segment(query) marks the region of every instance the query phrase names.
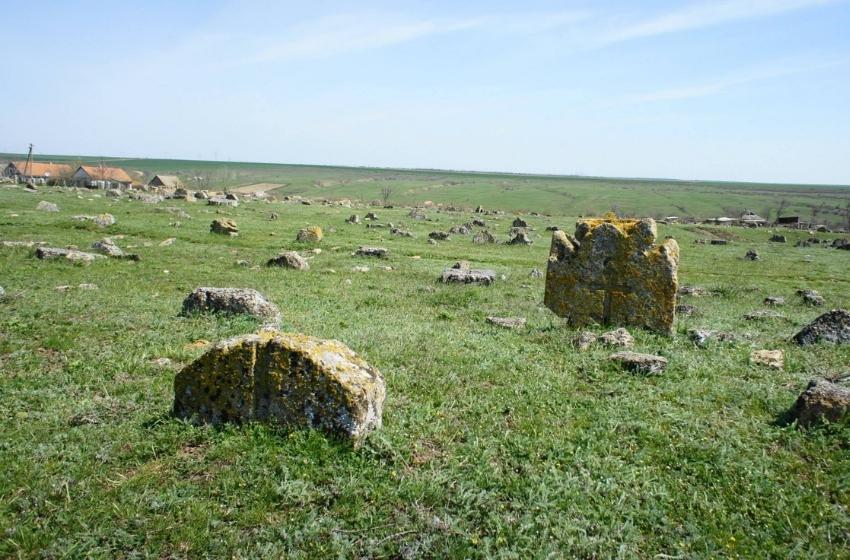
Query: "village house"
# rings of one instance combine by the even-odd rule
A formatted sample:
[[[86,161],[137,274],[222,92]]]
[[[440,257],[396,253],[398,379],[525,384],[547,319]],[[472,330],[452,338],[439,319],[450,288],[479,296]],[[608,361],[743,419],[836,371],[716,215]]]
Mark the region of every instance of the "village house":
[[[740,223],[742,226],[751,227],[759,227],[768,225],[768,220],[758,215],[754,212],[748,210],[741,216]]]
[[[39,162],[11,161],[3,170],[3,176],[21,182],[36,184],[55,184],[70,180],[73,170],[71,166],[66,164],[62,164]]]
[[[147,184],[148,187],[162,187],[172,189],[180,188],[182,184],[179,178],[174,175],[155,175]]]
[[[132,184],[132,179],[125,170],[118,168],[99,166],[81,166],[73,173],[72,180],[75,185],[93,188],[129,188]]]

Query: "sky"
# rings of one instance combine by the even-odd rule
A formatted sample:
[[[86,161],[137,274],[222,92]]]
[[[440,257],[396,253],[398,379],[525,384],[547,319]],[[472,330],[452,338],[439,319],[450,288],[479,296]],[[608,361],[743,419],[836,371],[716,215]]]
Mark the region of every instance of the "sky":
[[[36,153],[173,158],[632,177],[838,184],[850,184],[850,0],[514,1],[495,0],[443,1],[205,1],[87,2],[4,2],[0,55],[7,72],[0,90],[0,152],[22,152],[33,142]]]

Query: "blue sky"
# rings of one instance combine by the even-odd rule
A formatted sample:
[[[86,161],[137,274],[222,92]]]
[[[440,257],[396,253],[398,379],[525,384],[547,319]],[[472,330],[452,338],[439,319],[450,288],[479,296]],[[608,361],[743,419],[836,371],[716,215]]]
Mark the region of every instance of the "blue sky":
[[[580,1],[274,2],[188,1],[174,2],[7,2],[0,48],[9,79],[0,89],[0,151],[22,151],[32,141],[38,152],[376,166],[417,167],[595,175],[850,184],[850,0]]]

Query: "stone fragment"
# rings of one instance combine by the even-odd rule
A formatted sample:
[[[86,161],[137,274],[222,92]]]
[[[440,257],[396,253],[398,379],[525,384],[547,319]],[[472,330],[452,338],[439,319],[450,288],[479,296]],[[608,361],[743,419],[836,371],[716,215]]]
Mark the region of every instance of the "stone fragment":
[[[619,220],[615,218],[580,220],[576,227],[575,238],[560,230],[553,233],[546,279],[544,304],[574,327],[594,323],[641,326],[664,334],[672,334],[678,284],[677,276],[679,249],[675,239],[665,240],[661,245],[654,245],[657,236],[655,220]]]
[[[37,206],[36,209],[40,211],[53,212],[59,212],[59,207],[54,203],[46,201],[40,201]]]
[[[724,239],[713,239],[709,241],[711,245],[726,245],[730,242]]]
[[[529,227],[528,223],[524,220],[520,218],[515,218],[512,223],[512,227],[517,228],[527,228]]]
[[[691,316],[697,314],[698,310],[695,306],[687,304],[677,304],[675,310],[676,314],[686,316]]]
[[[754,365],[763,366],[774,369],[784,369],[784,351],[780,349],[778,350],[754,350],[750,356],[750,362]]]
[[[140,256],[137,254],[127,254],[114,242],[112,238],[107,237],[93,243],[91,247],[97,252],[113,258],[126,259],[136,261],[140,261]]]
[[[64,258],[72,262],[89,263],[97,259],[106,258],[102,255],[84,252],[74,249],[70,249],[43,247],[36,248],[36,257],[40,259],[53,259]]]
[[[323,238],[323,232],[321,227],[317,226],[310,226],[300,229],[296,237],[297,242],[314,243],[321,242]]]
[[[451,227],[448,233],[453,234],[463,235],[467,235],[471,233],[469,228],[464,225],[456,225]]]
[[[460,283],[464,284],[475,283],[489,285],[496,281],[496,271],[483,269],[483,270],[451,268],[447,268],[443,272],[440,278],[441,282],[446,283]]]
[[[395,227],[393,227],[390,231],[391,234],[402,237],[413,237],[413,233],[412,232]]]
[[[787,239],[785,235],[778,234],[774,234],[770,237],[769,242],[786,243]]]
[[[450,239],[450,235],[446,232],[440,231],[435,231],[430,233],[429,234],[429,238],[436,241],[446,241]]]
[[[472,224],[473,226],[482,227],[486,227],[486,222],[483,220],[477,218],[472,220]]]
[[[798,290],[796,294],[800,295],[804,303],[811,306],[822,306],[825,304],[825,300],[817,291],[813,290]]]
[[[472,240],[474,244],[492,244],[496,242],[496,238],[493,234],[486,230],[482,230],[473,236]]]
[[[770,306],[780,306],[785,305],[785,298],[780,296],[769,296],[764,299],[763,304]]]
[[[615,330],[604,333],[599,337],[599,341],[607,346],[634,347],[634,338],[625,328],[620,328]]]
[[[752,261],[756,261],[760,260],[760,257],[757,252],[751,249],[750,248],[745,255],[745,259]]]
[[[677,290],[678,295],[685,296],[692,296],[697,297],[708,296],[715,295],[712,291],[702,287],[694,286],[683,286]]]
[[[242,336],[222,341],[176,375],[175,386],[174,416],[213,424],[255,421],[265,422],[291,429],[316,429],[360,443],[367,434],[381,427],[386,388],[382,375],[342,343],[334,340],[324,340],[300,334],[263,331],[258,334]]]
[[[373,247],[361,246],[355,251],[354,255],[357,256],[369,257],[386,258],[389,256],[389,252],[386,248],[382,247]]]
[[[850,343],[850,312],[842,309],[836,309],[823,314],[805,327],[793,337],[794,341],[800,345],[808,345],[823,342],[842,344]]]
[[[346,219],[345,222],[349,224],[358,224],[360,223],[360,219],[359,215],[355,214],[353,214]]]
[[[609,360],[613,361],[619,364],[624,368],[628,370],[640,373],[660,373],[666,369],[668,362],[666,358],[660,356],[640,353],[629,351],[624,351],[609,356]]]
[[[107,227],[115,224],[116,220],[113,215],[107,213],[103,213],[95,216],[85,215],[76,215],[71,218],[78,221],[90,221],[101,227]]]
[[[744,318],[749,321],[759,321],[770,320],[785,319],[785,316],[775,311],[767,310],[758,310],[753,312],[752,312],[745,315]]]
[[[376,213],[372,212],[366,213],[365,220],[376,221],[379,219]]]
[[[528,237],[528,232],[521,230],[519,231],[513,231],[509,239],[506,243],[510,245],[530,245],[534,242]]]
[[[159,247],[163,247],[172,245],[176,240],[176,238],[168,238],[159,243]]]
[[[543,277],[544,276],[542,272],[538,268],[534,268],[530,271],[529,276],[532,278],[538,279]]]
[[[210,226],[210,232],[212,233],[228,235],[236,235],[239,231],[235,221],[228,218],[223,218],[221,219],[217,219],[212,222]]]
[[[242,288],[225,288],[201,287],[196,289],[183,300],[181,315],[188,316],[197,313],[214,312],[234,315],[239,314],[245,314],[265,321],[278,322],[280,318],[280,312],[276,305],[267,300],[263,295],[254,289]]]
[[[580,351],[585,351],[589,350],[592,345],[597,341],[597,337],[595,334],[588,331],[584,331],[579,334],[573,341],[573,346]]]
[[[501,327],[511,329],[518,329],[524,327],[526,324],[526,319],[519,317],[502,317],[489,316],[485,319],[489,323]]]
[[[367,266],[355,266],[351,268],[352,273],[353,272],[364,273],[368,273],[371,269]]]
[[[286,251],[267,261],[267,266],[273,266],[298,270],[309,270],[309,265],[308,261],[295,251]]]
[[[269,220],[272,221],[278,220],[279,218],[279,214],[275,212],[271,212],[269,216]]]
[[[224,196],[217,196],[215,197],[208,198],[207,203],[209,205],[217,206],[238,207],[238,200],[230,199]]]
[[[467,272],[471,270],[471,265],[469,261],[463,260],[459,260],[454,263],[451,268]]]
[[[799,396],[792,409],[791,413],[801,427],[809,427],[826,421],[834,423],[844,420],[850,413],[850,388],[822,379],[810,381],[804,392]]]

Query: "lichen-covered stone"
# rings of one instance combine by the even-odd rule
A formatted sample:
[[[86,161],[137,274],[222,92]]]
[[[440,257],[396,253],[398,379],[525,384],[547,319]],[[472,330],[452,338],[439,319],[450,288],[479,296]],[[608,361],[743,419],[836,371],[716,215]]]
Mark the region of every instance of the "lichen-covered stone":
[[[262,330],[259,334],[242,336],[223,341],[178,373],[175,380],[175,398],[173,411],[176,416],[211,423],[259,421],[271,423],[294,429],[317,429],[359,442],[370,432],[381,427],[383,403],[387,392],[382,375],[342,343],[334,340],[323,340],[304,335]]]
[[[534,242],[528,237],[528,233],[524,230],[518,229],[511,232],[509,240],[506,243],[510,245],[530,245]]]
[[[71,249],[44,247],[38,247],[36,250],[36,258],[48,260],[53,259],[64,258],[72,262],[85,263],[90,263],[97,259],[106,258],[102,255],[94,254],[80,251],[75,249]]]
[[[797,421],[799,426],[806,427],[814,425],[823,421],[837,422],[847,418],[850,413],[850,389],[826,380],[811,380],[806,389],[798,398],[792,410],[792,415]]]
[[[615,330],[604,333],[598,338],[600,342],[607,346],[611,346],[630,347],[634,346],[635,341],[633,336],[625,328],[620,328]]]
[[[223,218],[221,219],[217,219],[212,222],[210,226],[210,232],[212,233],[228,235],[237,235],[239,230],[235,221],[227,218]]]
[[[374,247],[360,246],[354,253],[355,256],[373,257],[382,258],[387,258],[389,255],[389,250],[383,247]]]
[[[292,251],[286,251],[281,253],[277,256],[267,261],[267,266],[273,266],[298,270],[309,270],[309,264],[306,259],[296,252]]]
[[[430,233],[429,234],[429,238],[436,241],[446,241],[450,239],[450,235],[446,232],[440,231],[435,231]]]
[[[100,253],[113,258],[124,259],[139,261],[141,257],[137,254],[126,254],[112,239],[107,237],[93,243],[91,248]]]
[[[822,342],[845,344],[850,343],[850,312],[840,309],[836,309],[823,314],[813,321],[794,336],[795,342],[800,345],[807,345]]]
[[[446,283],[461,283],[465,284],[474,283],[489,285],[496,281],[496,275],[495,271],[486,269],[476,270],[457,268],[446,268],[443,272],[440,278],[441,282]]]
[[[822,306],[825,304],[825,300],[817,291],[813,290],[798,290],[797,292],[801,297],[804,303],[808,305],[815,306]]]
[[[660,373],[666,369],[668,363],[667,359],[661,356],[638,353],[630,351],[625,351],[609,355],[609,360],[619,363],[622,367],[630,371],[641,373]]]
[[[300,230],[299,231],[296,237],[296,241],[300,242],[313,243],[321,242],[323,238],[323,232],[321,227],[317,226],[309,226]]]
[[[622,220],[611,218],[582,220],[577,223],[574,237],[561,230],[553,233],[546,278],[545,305],[573,326],[582,326],[593,323],[640,326],[665,334],[672,334],[678,286],[677,272],[680,248],[674,239],[669,239],[656,246],[657,231],[654,219]]]
[[[493,234],[486,230],[482,230],[473,236],[472,240],[474,244],[492,244],[496,242],[496,238]]]
[[[210,312],[218,312],[228,314],[246,314],[261,320],[276,322],[280,320],[280,312],[276,305],[269,301],[260,293],[254,289],[242,288],[226,288],[200,287],[195,290],[184,299],[181,314],[185,316],[195,313]]]
[[[782,349],[774,350],[754,350],[750,356],[750,362],[754,365],[763,366],[774,369],[778,369],[780,370],[784,368],[784,353]]]

